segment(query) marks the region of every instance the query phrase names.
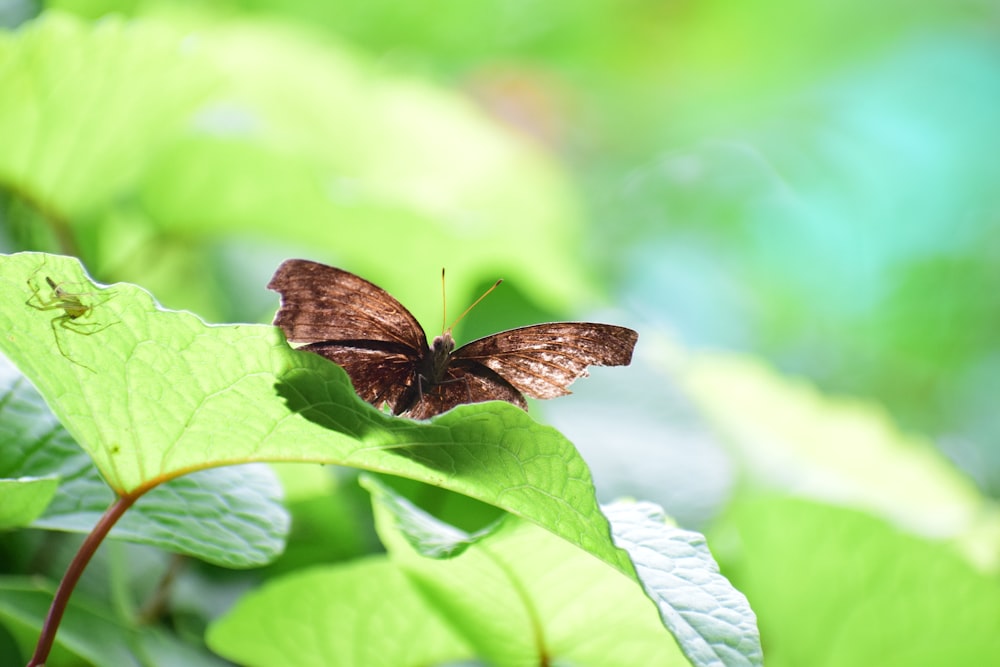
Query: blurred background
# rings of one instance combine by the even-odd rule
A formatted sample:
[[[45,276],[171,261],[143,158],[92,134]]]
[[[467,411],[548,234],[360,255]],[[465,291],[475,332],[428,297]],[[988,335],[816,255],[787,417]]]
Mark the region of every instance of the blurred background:
[[[591,464],[602,501],[627,496],[658,501],[683,525],[706,532],[712,550],[758,614],[768,664],[984,664],[983,656],[1000,654],[1000,525],[995,500],[1000,494],[1000,87],[1000,9],[988,0],[805,3],[782,0],[603,0],[394,2],[293,0],[2,2],[0,9],[0,247],[76,254],[98,281],[142,284],[167,307],[189,309],[212,322],[271,321],[278,298],[263,287],[281,259],[300,255],[363,274],[401,299],[434,336],[441,326],[439,269],[447,266],[451,318],[499,276],[506,282],[458,326],[459,342],[515,326],[556,319],[593,319],[631,326],[641,332],[635,360],[628,369],[598,369],[566,398],[532,406],[532,414],[564,431]]]

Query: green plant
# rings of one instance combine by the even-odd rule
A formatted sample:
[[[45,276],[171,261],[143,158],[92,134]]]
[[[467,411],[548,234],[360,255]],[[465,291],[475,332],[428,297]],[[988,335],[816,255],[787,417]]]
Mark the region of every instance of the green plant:
[[[645,664],[624,645],[682,656],[640,587],[682,562],[696,575],[711,570],[697,536],[666,527],[653,506],[594,503],[590,473],[601,501],[624,496],[655,499],[684,525],[704,532],[725,576],[750,599],[770,666],[987,664],[1000,650],[998,466],[996,266],[998,199],[992,176],[1000,89],[986,6],[931,0],[903,11],[854,0],[821,10],[788,0],[682,3],[456,1],[410,6],[397,2],[114,0],[13,0],[0,7],[0,134],[0,250],[71,254],[108,288],[93,285],[76,262],[50,255],[4,256],[5,346],[25,353],[0,374],[0,667],[27,663],[62,575],[108,507],[132,498],[70,596],[48,665],[220,665],[203,640],[233,660],[337,664],[349,649],[362,665],[460,654],[526,664],[543,654],[587,664]],[[448,267],[450,300],[468,303],[501,276],[505,284],[456,329],[456,341],[548,320],[600,319],[642,331],[633,365],[599,370],[568,399],[531,405],[531,415],[469,405],[426,425],[390,420],[356,401],[337,370],[292,353],[269,327],[201,322],[271,322],[278,299],[261,286],[287,257],[308,257],[370,277],[399,298],[431,333],[441,320],[439,271]],[[511,491],[463,468],[453,475],[450,445],[432,444],[434,434],[459,438],[501,482],[520,470],[540,497],[513,508]],[[343,464],[237,462],[270,421],[292,455]],[[704,656],[678,613],[668,625],[697,663]],[[726,650],[709,641],[731,663],[759,659],[755,641]],[[704,620],[735,605],[708,598]],[[264,446],[250,459],[272,460]]]
[[[557,659],[581,660],[581,664],[629,664],[615,652],[638,652],[683,662],[662,625],[651,622],[655,607],[635,600],[643,589],[694,664],[752,664],[759,659],[754,619],[745,600],[721,578],[699,535],[670,528],[648,507],[611,509],[612,525],[597,504],[587,467],[567,440],[513,406],[495,403],[461,407],[426,423],[390,417],[359,400],[342,370],[320,357],[290,349],[277,328],[259,325],[210,326],[189,313],[164,311],[141,289],[126,283],[78,294],[94,320],[117,323],[89,336],[52,325],[60,313],[29,307],[33,276],[43,269],[57,283],[92,284],[75,259],[25,252],[0,259],[0,321],[8,334],[1,344],[5,354],[37,388],[68,435],[87,453],[114,496],[95,528],[83,520],[63,522],[60,528],[90,532],[63,576],[30,665],[43,665],[77,579],[100,544],[133,505],[146,510],[122,537],[228,566],[254,566],[278,556],[288,521],[266,521],[252,508],[277,502],[264,490],[230,499],[234,478],[204,473],[196,484],[182,484],[185,475],[222,466],[259,462],[331,463],[420,482],[408,492],[419,498],[423,484],[464,496],[502,511],[486,512],[491,523],[470,535],[417,512],[386,485],[372,481],[380,534],[390,551],[390,562],[368,561],[374,582],[391,563],[414,579],[394,578],[400,589],[421,591],[407,602],[412,613],[394,617],[404,635],[412,617],[441,616],[432,645],[438,660],[479,656],[494,664],[550,664]],[[4,491],[33,501],[35,510],[18,512],[7,521],[23,526],[47,506],[62,463],[58,456],[39,465],[30,456],[41,441],[25,436],[4,475],[14,480],[33,475]],[[363,630],[341,633],[332,627],[330,643],[296,656],[284,650],[286,664],[349,664]],[[593,594],[591,587],[609,577],[608,594],[634,596],[616,626],[568,593]],[[210,635],[214,647],[249,664],[279,664],[257,650],[241,650],[232,633],[247,630],[238,613]],[[385,621],[371,607],[385,603],[356,589],[350,613],[374,625]],[[274,585],[266,613],[281,616],[295,607],[296,596],[275,598]],[[199,495],[207,492],[225,505],[186,519]],[[493,583],[476,582],[477,556],[497,569]],[[552,544],[533,528],[498,515],[519,516],[565,540]],[[78,500],[93,511],[108,494],[104,489]],[[632,646],[621,634],[640,620],[645,625]],[[598,630],[608,634],[596,649],[583,639]],[[506,542],[508,531],[536,535],[527,542]],[[406,663],[401,656],[383,664],[425,664],[416,652]],[[560,618],[574,609],[583,617],[563,628]],[[431,575],[420,558],[443,559]],[[312,632],[308,615],[298,617],[299,632]],[[423,555],[395,556],[406,551],[404,537]],[[725,619],[703,615],[707,607],[727,614]],[[269,635],[259,627],[251,635],[267,644]],[[508,596],[499,609],[485,601]],[[530,620],[530,634],[514,630]],[[581,572],[568,564],[583,558]],[[346,604],[335,594],[327,603]],[[8,392],[26,391],[14,382]],[[10,620],[15,609],[0,610]],[[353,664],[379,664],[365,658]]]

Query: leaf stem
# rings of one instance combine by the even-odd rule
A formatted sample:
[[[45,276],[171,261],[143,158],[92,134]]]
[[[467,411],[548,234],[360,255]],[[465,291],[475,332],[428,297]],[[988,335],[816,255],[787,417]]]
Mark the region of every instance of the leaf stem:
[[[66,570],[57,590],[45,621],[34,654],[26,667],[43,667],[51,651],[57,630],[71,595],[84,570],[101,543],[121,516],[137,499],[139,495],[128,495],[119,498],[104,514],[84,541]]]
[[[10,188],[11,196],[20,198],[22,203],[42,217],[52,230],[56,238],[61,253],[79,257],[80,252],[66,217],[58,212],[55,207],[48,205],[43,196],[35,195],[26,189],[18,188]]]
[[[479,547],[486,556],[507,578],[516,595],[521,601],[530,621],[539,661],[539,667],[550,667],[550,662],[546,645],[542,622],[535,604],[530,594],[517,574],[507,565],[505,561],[485,545],[479,543]]]
[[[173,554],[170,559],[167,568],[149,599],[144,603],[137,616],[137,623],[144,625],[152,624],[165,612],[173,583],[188,562],[187,558],[179,554]]]

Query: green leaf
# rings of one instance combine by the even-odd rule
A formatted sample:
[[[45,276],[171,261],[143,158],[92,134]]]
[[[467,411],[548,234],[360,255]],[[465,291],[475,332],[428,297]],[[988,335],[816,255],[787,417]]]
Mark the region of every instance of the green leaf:
[[[504,516],[490,523],[484,528],[472,534],[449,524],[419,509],[409,500],[388,488],[370,475],[363,475],[360,480],[361,485],[371,493],[374,503],[381,504],[388,511],[400,519],[395,527],[416,552],[425,557],[432,558],[449,558],[459,555],[467,548],[498,529]]]
[[[210,626],[206,639],[210,647],[221,655],[248,667],[328,667],[421,667],[469,657],[470,651],[434,610],[430,608],[403,574],[383,556],[375,556],[342,565],[315,568],[287,576],[267,584],[244,597],[230,612]]]
[[[40,448],[51,434],[49,425],[42,419],[38,419],[38,403],[26,400],[26,396],[37,398],[37,394],[19,374],[0,357],[0,447],[0,529],[27,525],[39,517],[57,494],[59,479],[49,470],[38,470],[22,465],[26,448]]]
[[[413,547],[414,536],[420,534],[422,544],[448,540],[454,535],[454,528],[439,525],[441,536],[436,540],[430,537],[432,522],[423,512],[369,476],[364,485],[373,492],[377,529],[392,558],[413,580],[432,605],[476,648],[476,655],[493,665],[570,664],[632,667],[636,665],[684,665],[688,664],[635,581],[551,534],[510,516],[494,531],[471,544],[459,555],[441,559],[426,558]]]
[[[234,568],[255,567],[269,563],[282,553],[290,525],[288,513],[281,503],[281,490],[272,472],[265,465],[254,464],[200,471],[174,479],[147,492],[118,522],[109,537],[150,545],[193,556],[217,565]],[[113,500],[113,494],[88,468],[86,477],[71,479],[61,487],[59,498],[33,526],[40,528],[88,533]],[[86,492],[71,504],[74,492]]]
[[[726,552],[727,572],[754,603],[768,650],[767,665],[777,667],[806,664],[821,667],[847,665],[876,665],[887,667],[934,667],[942,665],[990,665],[1000,653],[1000,586],[994,570],[978,570],[950,544],[909,535],[887,522],[854,510],[791,498],[770,496],[756,499],[743,498],[714,532],[714,543],[733,545]]]
[[[466,99],[391,69],[312,33],[263,20],[212,25],[209,16],[170,19],[165,13],[127,22],[111,15],[95,25],[50,11],[16,33],[0,37],[0,146],[0,183],[46,214],[52,227],[69,230],[97,267],[157,281],[161,296],[173,303],[203,304],[204,292],[218,287],[200,264],[178,258],[191,251],[176,240],[250,233],[335,260],[374,277],[425,322],[439,322],[441,305],[435,281],[441,266],[448,265],[453,293],[469,293],[477,282],[501,273],[550,310],[562,311],[592,291],[575,258],[582,235],[578,206],[564,174],[545,152],[495,124]],[[183,265],[197,274],[189,283],[177,278]],[[371,252],[373,239],[390,241]],[[114,132],[80,131],[113,126]]]
[[[701,534],[677,528],[668,524],[661,508],[651,503],[633,503],[619,502],[602,508],[609,519],[616,544],[629,553],[641,583],[649,596],[656,602],[664,623],[676,637],[681,648],[693,665],[732,666],[763,665],[763,656],[756,618],[746,598],[721,573]]]
[[[186,645],[157,627],[137,627],[117,620],[112,610],[94,599],[88,599],[78,590],[70,600],[56,636],[53,653],[47,663],[51,665],[80,664],[81,659],[92,665],[113,665],[117,667],[143,667],[150,664],[159,667],[223,667],[221,660]],[[54,595],[55,587],[37,578],[11,577],[0,577],[0,621],[19,634],[29,634],[36,639]],[[32,650],[25,646],[24,650],[28,653]]]
[[[313,565],[342,561],[381,551],[372,524],[369,494],[358,486],[355,471],[326,466],[288,464],[272,464],[268,466],[277,473],[285,490],[285,505],[291,517],[291,527],[282,556],[262,574],[267,578]]]
[[[197,48],[182,48],[175,32],[152,22],[127,23],[113,18],[89,28],[85,23],[54,12],[40,21],[29,22],[17,32],[0,35],[0,87],[6,92],[0,105],[0,139],[6,148],[0,156],[0,181],[61,220],[78,220],[108,205],[113,198],[134,185],[149,157],[167,145],[219,81],[219,74],[200,62]],[[115,131],[93,131],[103,127]]]
[[[0,479],[0,530],[29,524],[43,512],[55,494],[58,486],[58,479],[53,477],[35,478]]]
[[[0,358],[0,442],[0,477],[13,477],[28,476],[39,477],[53,475],[53,464],[34,465],[30,462],[33,454],[42,451],[51,444],[61,447],[67,438],[64,430],[59,426],[37,392],[24,377],[4,359]]]
[[[130,646],[130,629],[115,620],[108,610],[92,600],[85,600],[83,595],[75,595],[69,602],[57,635],[55,649],[49,664],[64,664],[60,657],[74,656],[85,659],[94,665],[105,664],[127,667],[140,667],[141,663],[136,658]],[[14,632],[37,634],[45,618],[55,592],[55,586],[37,578],[15,577],[0,577],[0,619]]]
[[[329,462],[407,477],[467,495],[533,521],[630,574],[629,559],[610,543],[607,523],[597,506],[589,470],[570,443],[552,428],[539,425],[517,407],[502,403],[462,406],[425,423],[385,415],[357,397],[342,369],[317,355],[291,350],[276,327],[256,325],[210,326],[189,313],[164,311],[141,289],[125,283],[102,289],[89,283],[79,263],[70,258],[26,253],[0,257],[0,327],[11,333],[0,339],[1,349],[38,388],[64,426],[92,458],[106,481],[118,493],[140,493],[175,477],[205,468],[257,461]],[[111,326],[88,336],[53,324],[63,311],[39,311],[24,303],[33,293],[27,281],[37,274],[51,276],[56,284],[72,285],[85,305],[95,304],[85,319]]]
[[[750,481],[765,488],[784,489],[869,510],[905,526],[930,534],[959,536],[979,529],[983,523],[982,500],[973,483],[942,458],[929,441],[913,436],[904,436],[881,408],[862,401],[821,395],[810,385],[784,378],[759,362],[733,355],[697,355],[673,360],[670,368],[702,411],[746,464]]]
[[[111,537],[165,548],[229,567],[247,567],[269,563],[282,551],[290,519],[281,502],[281,489],[270,469],[260,464],[202,471],[167,482],[144,495],[113,527]],[[36,390],[5,361],[0,358],[0,389],[6,390],[5,400],[0,405],[0,476],[51,476],[49,500],[34,517],[33,527],[74,532],[90,532],[115,497],[88,456],[57,421]],[[0,502],[1,511],[12,510],[13,504]]]

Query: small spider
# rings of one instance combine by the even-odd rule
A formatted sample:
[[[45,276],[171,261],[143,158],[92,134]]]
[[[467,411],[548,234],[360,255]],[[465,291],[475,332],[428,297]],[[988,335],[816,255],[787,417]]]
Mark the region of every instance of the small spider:
[[[91,304],[84,303],[84,297],[94,296],[90,293],[79,293],[69,292],[48,276],[44,277],[51,294],[47,297],[43,294],[44,286],[38,284],[33,275],[27,282],[33,294],[26,300],[25,304],[39,311],[61,310],[63,313],[53,318],[50,325],[58,348],[62,355],[73,363],[95,373],[94,369],[73,359],[64,349],[60,334],[56,328],[57,325],[65,330],[88,336],[100,332],[118,322],[103,324],[99,322],[80,322],[79,319],[90,317],[96,307],[113,297],[113,292],[97,300],[89,299]]]

